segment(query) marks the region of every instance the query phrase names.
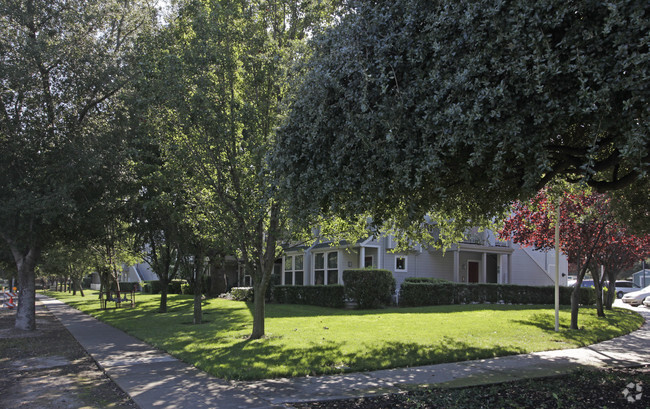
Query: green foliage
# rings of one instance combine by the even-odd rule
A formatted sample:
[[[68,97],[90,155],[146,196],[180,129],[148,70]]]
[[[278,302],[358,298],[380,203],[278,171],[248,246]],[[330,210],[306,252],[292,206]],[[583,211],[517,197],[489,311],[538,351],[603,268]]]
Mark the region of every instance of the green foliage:
[[[354,270],[343,270],[343,279],[346,297],[351,299],[357,302],[359,308],[364,309],[380,308],[383,305],[390,305],[392,302],[392,296],[395,292],[396,287],[395,280],[391,271],[380,269],[358,269]]]
[[[150,281],[145,281],[143,287],[143,292],[151,294],[160,294],[162,289],[162,286],[159,280],[152,280]]]
[[[534,304],[554,304],[554,286],[525,286],[505,284],[471,284],[446,282],[406,281],[400,286],[399,299],[399,305],[403,307],[434,305],[444,305],[478,303]],[[595,289],[581,287],[579,295],[579,304],[591,306],[595,304],[596,298]],[[560,287],[560,305],[571,305],[571,294],[575,288],[572,287]]]
[[[292,111],[280,130],[273,165],[282,176],[281,187],[291,199],[291,213],[310,224],[313,214],[332,213],[347,218],[367,213],[378,226],[389,220],[404,230],[414,230],[429,216],[451,237],[465,227],[487,224],[492,217],[500,217],[514,199],[530,197],[552,179],[581,180],[600,189],[617,189],[647,174],[649,154],[650,25],[646,0],[633,0],[568,2],[559,0],[461,1],[398,0],[389,2],[349,1],[340,23],[314,40],[315,49],[305,78],[293,96]]]
[[[582,308],[581,317],[585,329],[569,330],[569,310],[560,309],[561,332],[554,332],[554,311],[547,306],[513,305],[464,305],[384,309],[379,311],[335,309],[304,305],[270,304],[266,306],[268,336],[258,340],[247,339],[252,323],[251,304],[221,299],[204,300],[204,308],[208,321],[200,326],[187,327],[192,320],[192,296],[170,295],[170,311],[166,314],[158,313],[159,296],[144,294],[137,297],[138,307],[134,309],[100,310],[94,293],[84,298],[54,293],[66,302],[156,347],[221,379],[260,379],[318,374],[335,374],[480,359],[554,349],[567,349],[587,345],[637,330],[643,323],[643,317],[628,309],[615,309],[604,318],[596,317],[594,309]]]
[[[138,282],[120,282],[120,292],[130,292],[134,289],[138,290],[140,283]],[[112,282],[111,291],[116,292],[117,288],[114,282],[113,284]]]
[[[253,302],[253,287],[234,287],[229,291],[235,301],[242,301]]]
[[[447,280],[438,278],[428,277],[407,277],[404,281],[404,282],[415,283],[430,283],[441,284],[448,283],[451,281]]]
[[[343,308],[345,301],[345,289],[343,285],[319,285],[317,286],[275,286],[273,290],[273,300],[278,303],[285,304],[300,304],[311,305],[334,308]]]

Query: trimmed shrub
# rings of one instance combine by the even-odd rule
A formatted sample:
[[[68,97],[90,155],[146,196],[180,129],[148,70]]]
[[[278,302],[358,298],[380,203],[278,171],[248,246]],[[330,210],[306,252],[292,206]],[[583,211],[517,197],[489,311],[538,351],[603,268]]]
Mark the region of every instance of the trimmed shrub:
[[[120,288],[120,292],[131,292],[134,287],[135,287],[137,291],[139,284],[139,282],[120,282],[119,284]],[[117,288],[115,283],[113,282],[111,285],[111,292],[115,292]]]
[[[420,283],[418,282],[434,283],[438,284],[443,283],[450,283],[450,281],[448,280],[438,278],[428,277],[409,277],[404,280],[405,282],[409,282]]]
[[[168,294],[182,294],[182,286],[183,284],[187,284],[187,280],[173,280],[168,283]]]
[[[487,303],[540,304],[554,304],[554,286],[526,286],[507,284],[486,284],[448,283],[414,282],[406,280],[400,288],[399,299],[400,306],[416,306],[462,304],[475,303]],[[596,291],[592,288],[580,288],[580,305],[591,305],[595,304]],[[570,305],[572,287],[560,287],[560,305]]]
[[[392,296],[395,292],[395,280],[391,272],[387,270],[377,269],[356,269],[343,271],[343,277],[345,292],[345,296],[357,302],[359,308],[364,309],[369,309],[378,308],[384,305],[390,305],[392,302]]]
[[[285,304],[300,304],[313,305],[334,308],[343,308],[345,303],[345,289],[343,285],[316,285],[314,286],[275,286],[273,289],[273,298],[275,302]]]
[[[160,294],[162,289],[162,288],[161,284],[159,280],[152,280],[150,281],[145,281],[144,283],[143,290],[145,293],[154,294]]]
[[[230,292],[234,300],[239,301],[253,302],[253,287],[233,287]]]

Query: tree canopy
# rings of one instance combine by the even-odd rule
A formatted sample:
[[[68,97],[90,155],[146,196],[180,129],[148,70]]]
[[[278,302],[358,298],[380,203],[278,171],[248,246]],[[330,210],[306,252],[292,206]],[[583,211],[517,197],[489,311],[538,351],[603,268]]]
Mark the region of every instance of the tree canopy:
[[[556,178],[584,182],[601,191],[618,189],[646,179],[650,160],[649,138],[650,128],[650,6],[647,1],[573,2],[554,0],[504,2],[499,0],[461,1],[398,0],[390,2],[351,1],[339,24],[314,40],[315,49],[304,78],[293,99],[291,112],[281,129],[273,166],[283,175],[282,186],[291,200],[293,214],[303,220],[320,212],[349,216],[369,211],[376,223],[393,218],[404,226],[429,214],[468,225],[480,223],[501,214],[513,200],[531,197],[548,182]]]
[[[70,1],[10,0],[0,4],[0,235],[11,250],[18,272],[20,291],[16,327],[27,330],[35,329],[34,300],[34,268],[43,250],[51,243],[85,233],[80,226],[89,214],[96,216],[104,214],[96,209],[116,199],[108,187],[121,179],[124,173],[121,159],[126,135],[111,131],[120,119],[120,110],[115,97],[131,80],[131,66],[128,56],[138,34],[151,28],[156,19],[146,2],[100,1],[74,0]]]

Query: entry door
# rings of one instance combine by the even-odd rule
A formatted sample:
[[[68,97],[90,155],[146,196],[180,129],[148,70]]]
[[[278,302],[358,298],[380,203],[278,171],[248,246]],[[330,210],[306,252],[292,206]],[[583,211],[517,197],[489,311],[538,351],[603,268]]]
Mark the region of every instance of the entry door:
[[[478,262],[468,261],[468,282],[471,283],[478,283],[479,281],[479,264]]]

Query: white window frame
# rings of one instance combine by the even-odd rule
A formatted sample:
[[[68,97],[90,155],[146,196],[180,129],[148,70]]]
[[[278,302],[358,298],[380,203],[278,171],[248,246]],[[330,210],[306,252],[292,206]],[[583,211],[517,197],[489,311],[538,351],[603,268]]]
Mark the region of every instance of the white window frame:
[[[323,285],[334,285],[332,284],[328,284],[328,279],[330,271],[336,270],[337,284],[341,284],[340,270],[339,266],[341,261],[341,257],[337,249],[333,251],[329,251],[314,253],[312,259],[312,272],[313,278],[312,282],[316,284],[316,271],[324,271],[323,280]],[[328,265],[328,256],[332,253],[337,253],[337,265],[332,267]],[[316,260],[319,255],[323,255],[323,268],[316,268]]]
[[[284,267],[282,271],[282,285],[296,285],[296,273],[303,273],[303,283],[299,285],[304,285],[304,261],[305,257],[304,254],[296,254],[294,255],[285,255],[284,262]],[[300,270],[296,270],[296,266],[295,259],[297,257],[303,257],[303,268]],[[291,283],[287,283],[285,279],[285,273],[290,272],[292,273],[292,278]],[[290,265],[286,263],[289,261]]]
[[[397,272],[407,272],[408,268],[408,257],[405,255],[395,255],[394,262],[394,271]],[[399,270],[398,265],[398,259],[404,259],[404,268]]]

